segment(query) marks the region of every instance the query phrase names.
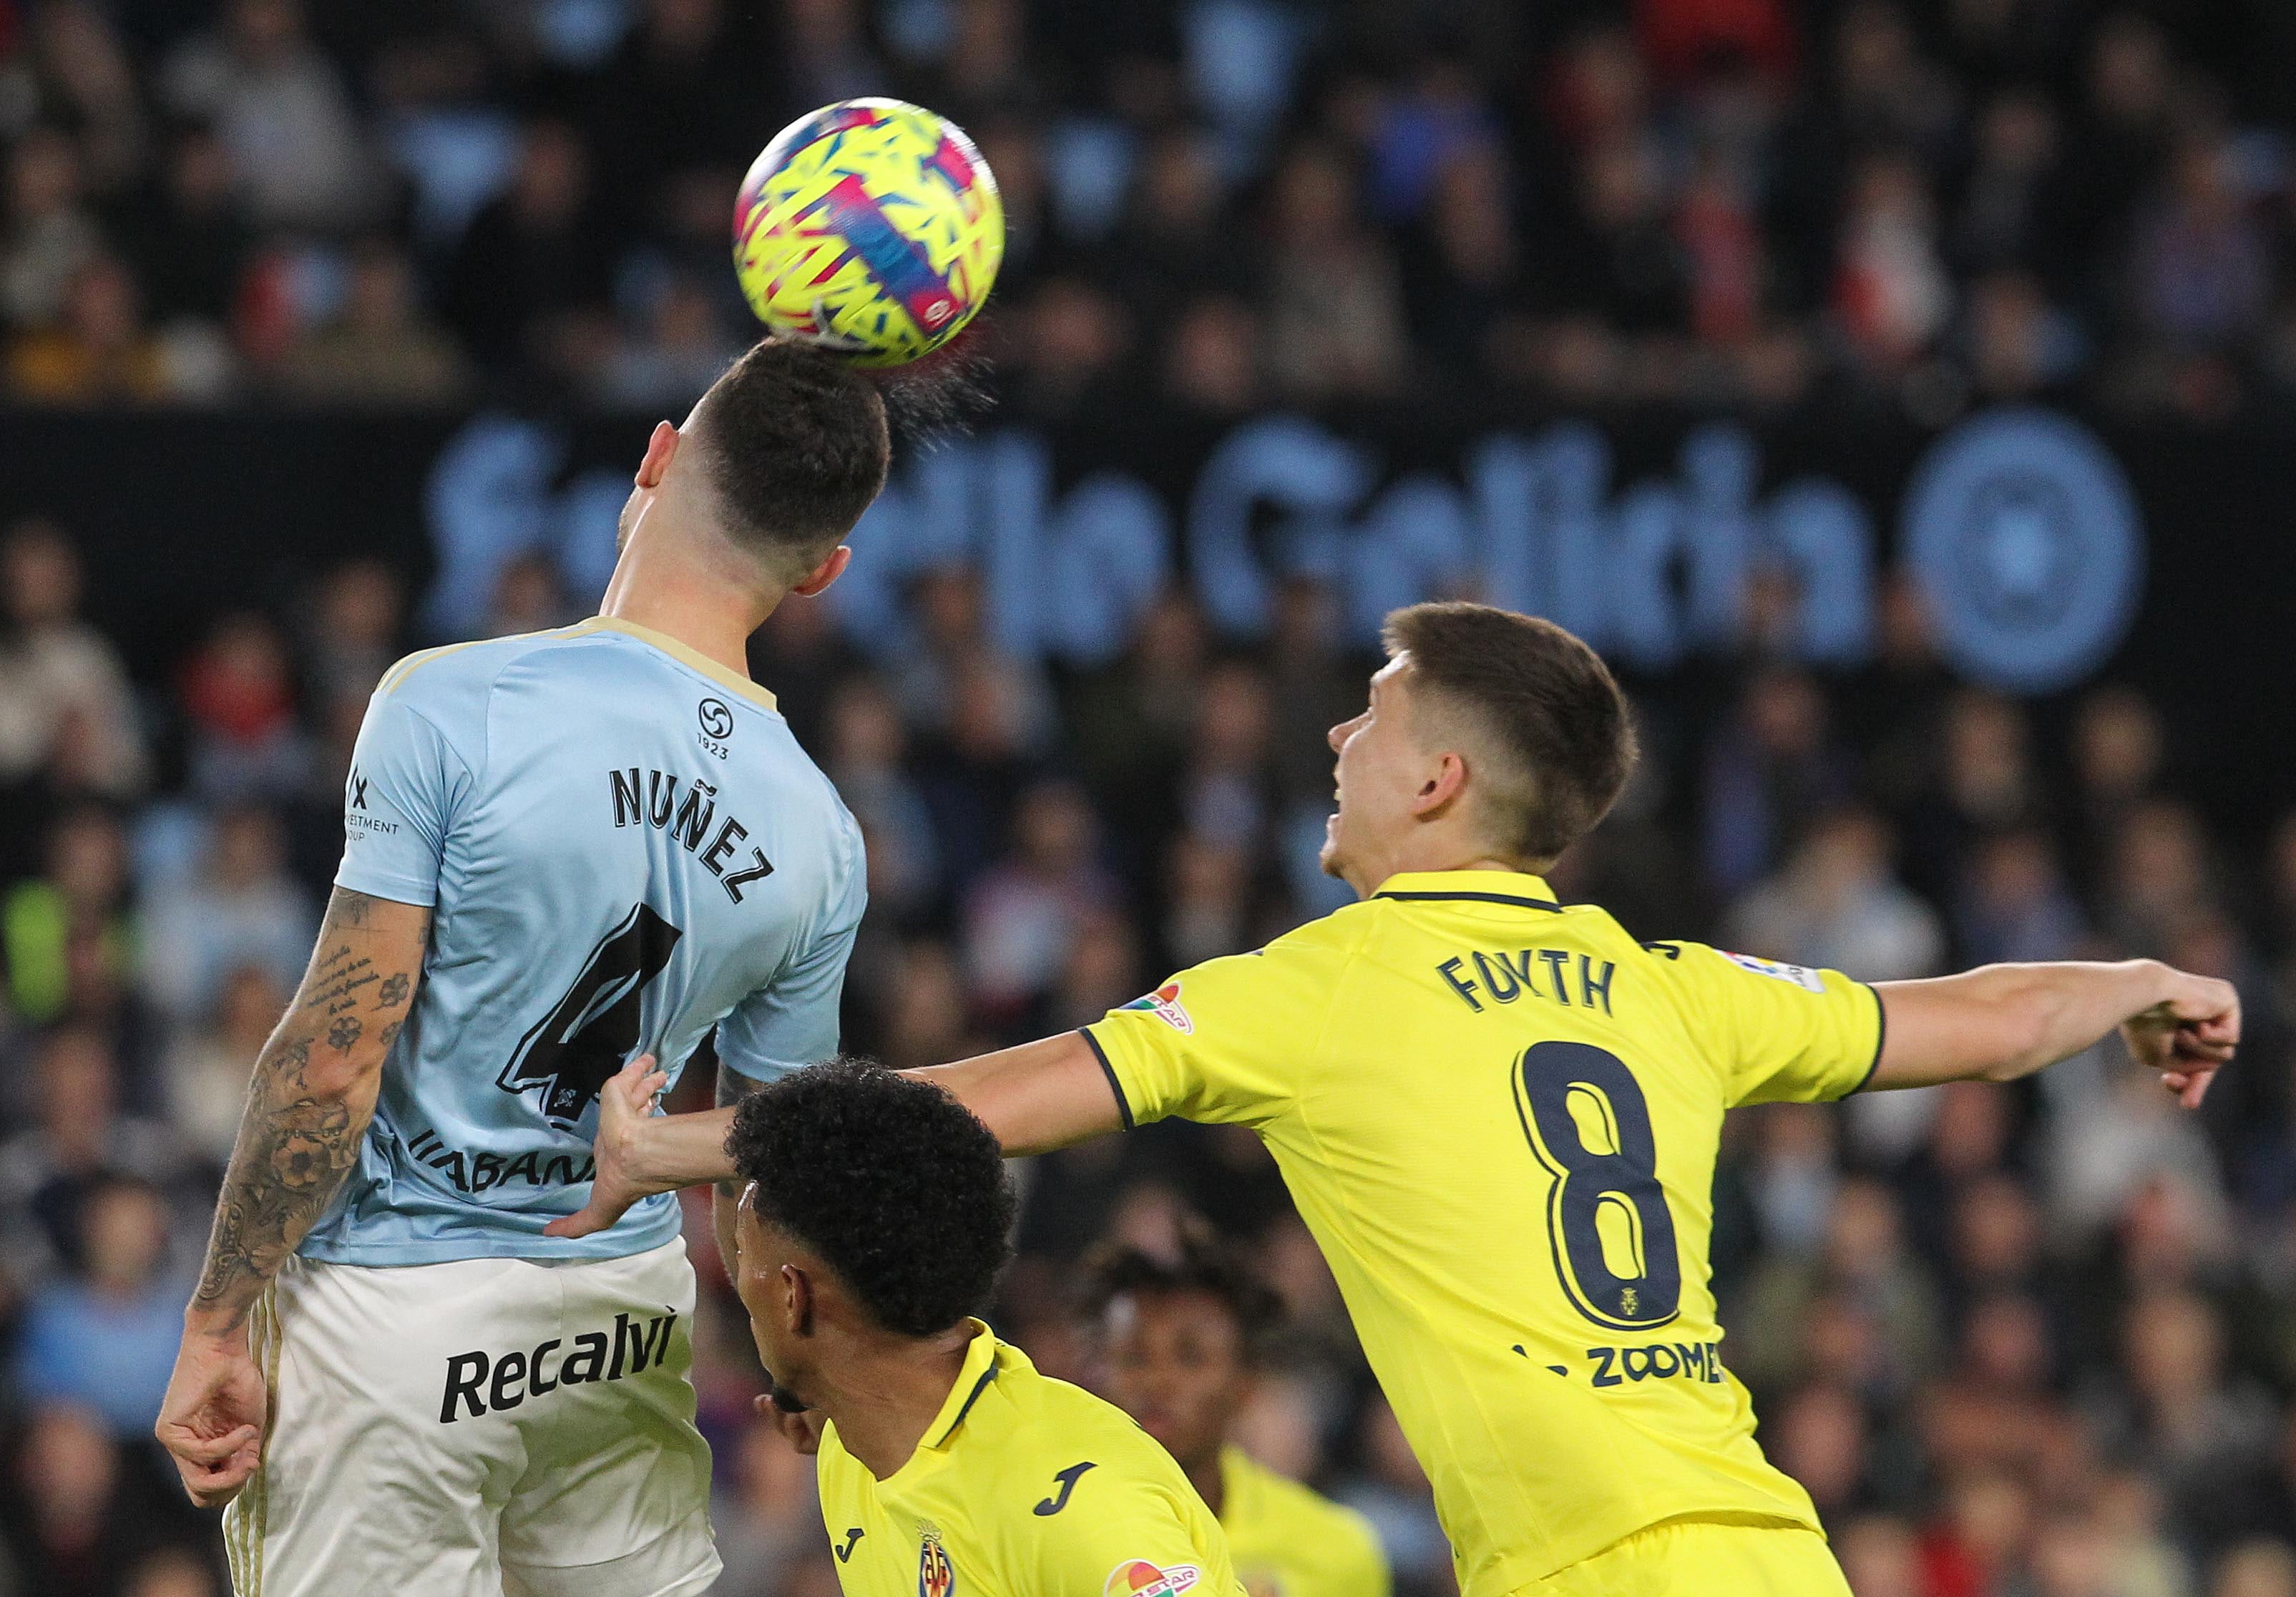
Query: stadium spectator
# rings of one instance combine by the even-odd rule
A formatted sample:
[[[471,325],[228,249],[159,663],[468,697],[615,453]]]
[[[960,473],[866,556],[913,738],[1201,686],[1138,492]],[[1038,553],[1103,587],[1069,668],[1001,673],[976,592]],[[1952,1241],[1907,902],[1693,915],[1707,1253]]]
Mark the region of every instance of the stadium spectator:
[[[164,326],[185,317],[221,331],[234,323],[256,254],[257,232],[244,213],[230,150],[210,126],[192,122],[173,134],[160,163],[160,172],[121,222],[119,243],[146,291],[151,314]]]
[[[1849,790],[1849,774],[1843,752],[1833,741],[1825,698],[1806,675],[1782,668],[1762,672],[1750,681],[1734,715],[1714,737],[1703,774],[1701,797],[1706,875],[1716,890],[1731,895],[1749,886],[1772,870],[1821,813],[1841,799]]]
[[[20,399],[61,405],[154,402],[172,396],[181,386],[161,344],[146,331],[136,283],[119,261],[102,254],[79,261],[63,283],[53,326],[20,334],[8,352],[8,376],[12,391]]]
[[[1777,875],[1756,886],[1733,906],[1727,921],[1734,941],[1765,956],[1852,971],[1867,980],[1906,979],[1936,973],[1943,961],[1944,936],[1935,912],[1892,878],[1887,831],[1879,820],[1865,811],[1847,810],[1821,820]]]
[[[739,1438],[731,1486],[721,1493],[713,1506],[713,1519],[720,1527],[719,1546],[727,1571],[714,1589],[718,1597],[783,1597],[789,1588],[791,1568],[818,1559],[822,1551],[821,1518],[811,1464],[776,1428],[763,1424],[746,1427]]]
[[[518,373],[578,351],[575,341],[584,323],[604,316],[611,263],[594,217],[590,156],[578,131],[563,122],[542,118],[528,124],[508,190],[478,212],[445,268],[440,307],[474,356],[491,373]]]
[[[77,744],[73,766],[81,792],[117,798],[134,798],[146,777],[146,761],[139,712],[117,648],[79,614],[84,574],[78,552],[55,524],[36,519],[18,523],[0,537],[0,609],[7,626],[6,644],[0,651],[0,786],[12,787],[30,780],[60,752],[59,746],[68,736]]]
[[[283,1011],[291,991],[273,973],[256,964],[240,964],[224,975],[209,1006],[195,1027],[183,1028],[162,1062],[162,1075],[170,1116],[193,1153],[220,1172],[226,1165],[242,1118],[246,1087],[253,1060]]]
[[[601,402],[619,408],[639,411],[674,411],[686,405],[739,355],[742,347],[729,336],[719,319],[715,300],[693,280],[674,275],[660,285],[636,333],[619,345],[596,379]]]
[[[101,1417],[115,1439],[124,1445],[141,1445],[164,1395],[180,1331],[181,1304],[189,1284],[168,1265],[169,1233],[161,1199],[153,1189],[133,1181],[110,1180],[87,1192],[79,1200],[78,1267],[73,1276],[51,1282],[28,1304],[14,1364],[16,1383],[31,1404],[76,1406]]]
[[[4,952],[10,1006],[16,1014],[37,1024],[59,1019],[70,1005],[73,948],[93,939],[105,958],[126,964],[134,938],[127,905],[130,889],[127,842],[111,811],[91,804],[54,816],[45,841],[43,868],[37,874],[21,868],[0,913],[0,952]]]
[[[1047,992],[1084,916],[1108,900],[1112,888],[1097,864],[1098,825],[1084,796],[1073,784],[1044,782],[1020,794],[1013,813],[1012,853],[982,873],[965,897],[964,930],[974,1002],[992,1019],[1013,1016]]]
[[[867,853],[871,904],[898,924],[914,923],[933,903],[940,889],[939,855],[929,809],[906,769],[908,733],[892,698],[874,677],[856,677],[832,700],[824,767],[862,828]]]
[[[173,114],[212,121],[228,149],[250,217],[259,226],[327,233],[372,219],[377,191],[372,161],[341,72],[326,53],[309,37],[300,0],[230,0],[218,29],[184,42],[165,66],[161,92]]]
[[[309,612],[308,629],[299,641],[305,651],[314,703],[324,708],[348,699],[363,702],[398,654],[405,605],[404,584],[398,573],[385,562],[372,559],[354,559],[334,568],[322,578]]]
[[[22,53],[0,69],[9,110],[0,115],[0,135],[11,136],[37,123],[70,130],[78,148],[90,192],[102,198],[116,197],[132,184],[145,152],[150,118],[129,53],[103,7],[72,0],[62,0],[34,9],[27,19]]]
[[[465,363],[458,347],[423,312],[416,298],[413,266],[403,250],[385,240],[367,240],[353,252],[342,308],[332,321],[308,332],[286,350],[275,371],[275,381],[287,394],[308,402],[375,405],[435,404],[454,400],[468,385]],[[712,367],[712,377],[729,359]]]
[[[2244,196],[2238,191],[2234,153],[2222,138],[2197,134],[2187,140],[2170,162],[2168,187],[2152,217],[2143,225],[2136,258],[2134,291],[2140,323],[2150,335],[2177,349],[2224,349],[2254,328],[2264,313],[2268,285],[2267,251],[2261,232],[2245,213]]]
[[[76,1257],[79,1213],[89,1194],[119,1174],[168,1191],[185,1174],[180,1144],[172,1126],[154,1113],[123,1112],[119,1104],[125,1085],[118,1063],[99,1036],[66,1027],[47,1033],[33,1060],[39,1091],[30,1093],[13,1117],[21,1129],[0,1144],[0,1215],[8,1220],[16,1257],[69,1261]]]
[[[4,1536],[16,1577],[30,1590],[100,1593],[116,1591],[139,1548],[149,1544],[149,1523],[132,1478],[122,1467],[121,1450],[95,1415],[68,1406],[48,1406],[36,1412],[19,1437],[8,1484],[11,1511],[0,1517],[0,1536]]]
[[[253,965],[283,989],[291,990],[302,972],[317,924],[316,911],[286,871],[283,837],[275,814],[243,804],[218,814],[196,872],[185,880],[154,885],[141,920],[144,983],[147,992],[181,1020],[203,1012],[215,1002],[229,972],[242,965]]]
[[[6,232],[0,244],[0,301],[10,322],[22,329],[50,324],[61,317],[72,274],[99,253],[102,238],[91,217],[79,204],[79,157],[74,143],[53,128],[36,127],[13,143],[7,161]]]
[[[259,614],[243,612],[223,618],[182,667],[177,699],[188,723],[190,781],[195,790],[212,803],[285,797],[301,786],[309,761],[308,741],[296,716],[291,664],[284,639],[271,621]]]
[[[1272,178],[1265,303],[1272,348],[1271,372],[1278,389],[1296,400],[1357,397],[1391,391],[1405,374],[1403,313],[1394,266],[1385,246],[1357,223],[1355,178],[1341,153],[1331,148],[1311,144],[1294,151]]]

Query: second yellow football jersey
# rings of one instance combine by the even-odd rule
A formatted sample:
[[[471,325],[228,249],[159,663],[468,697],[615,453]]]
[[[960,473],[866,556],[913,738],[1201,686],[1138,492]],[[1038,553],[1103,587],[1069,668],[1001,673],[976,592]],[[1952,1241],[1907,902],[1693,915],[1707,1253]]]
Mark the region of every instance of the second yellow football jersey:
[[[1249,1597],[1390,1597],[1392,1580],[1385,1554],[1369,1522],[1361,1515],[1257,1462],[1234,1446],[1222,1449],[1219,1522],[1227,1538],[1232,1561]]]
[[[882,1481],[843,1448],[833,1424],[824,1428],[817,1462],[821,1508],[847,1597],[1242,1597],[1220,1527],[1176,1462],[1121,1411],[1074,1386],[1040,1374],[1024,1354],[975,1321],[975,1333],[951,1394],[907,1462]]]
[[[1269,1148],[1342,1290],[1365,1353],[1431,1483],[1466,1597],[1500,1597],[1652,1524],[1693,1518],[1817,1526],[1808,1494],[1762,1457],[1746,1392],[1726,1369],[1708,1277],[1712,1180],[1725,1110],[1750,1101],[1839,1098],[1862,1084],[1880,1055],[1879,995],[1846,978],[1678,942],[1641,946],[1599,907],[1560,905],[1538,877],[1464,871],[1396,876],[1373,896],[1247,954],[1208,962],[1086,1029],[1131,1121],[1172,1117],[1253,1126]]]

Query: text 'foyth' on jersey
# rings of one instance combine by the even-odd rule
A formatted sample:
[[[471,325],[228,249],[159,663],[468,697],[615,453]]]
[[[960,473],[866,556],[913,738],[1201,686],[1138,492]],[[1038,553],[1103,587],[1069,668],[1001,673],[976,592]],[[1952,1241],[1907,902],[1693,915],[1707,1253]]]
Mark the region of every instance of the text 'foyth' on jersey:
[[[763,689],[668,637],[620,620],[599,618],[557,631],[460,645],[409,657],[387,674],[370,703],[346,788],[342,889],[434,909],[430,945],[413,1009],[386,1061],[374,1119],[357,1167],[299,1251],[324,1262],[390,1266],[483,1257],[616,1257],[656,1249],[678,1233],[677,1206],[667,1194],[644,1201],[610,1230],[572,1242],[541,1235],[548,1221],[578,1209],[586,1195],[598,1091],[631,1056],[652,1052],[673,1079],[708,1042],[729,1068],[764,1079],[835,1053],[843,970],[865,904],[865,874],[858,828]]]
[[[1837,1098],[1862,1085],[1879,1056],[1882,1012],[1873,990],[1838,975],[1681,943],[1640,945],[1599,907],[1561,905],[1536,876],[1460,871],[1393,877],[1374,896],[1248,954],[1203,963],[1086,1029],[1130,1121],[1170,1117],[1252,1126],[1274,1155],[1343,1293],[1368,1359],[1431,1480],[1467,1597],[1513,1593],[1655,1523],[1688,1517],[1816,1526],[1808,1494],[1761,1455],[1745,1389],[1728,1372],[1708,1276],[1713,1176],[1725,1110],[1750,1101]]]

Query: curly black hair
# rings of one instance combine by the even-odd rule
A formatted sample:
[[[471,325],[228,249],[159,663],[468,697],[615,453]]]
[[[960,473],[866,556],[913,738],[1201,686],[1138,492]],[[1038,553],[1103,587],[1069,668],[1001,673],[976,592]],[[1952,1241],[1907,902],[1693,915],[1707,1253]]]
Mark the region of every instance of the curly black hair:
[[[937,1087],[860,1058],[841,1058],[796,1071],[742,1098],[726,1145],[737,1175],[755,1184],[757,1213],[791,1234],[830,1267],[881,1328],[919,1338],[940,1332],[985,1307],[1010,1251],[1018,1200],[996,1136],[955,1099]]]
[[[1220,1244],[1207,1226],[1184,1226],[1178,1258],[1168,1262],[1135,1246],[1103,1249],[1087,1261],[1078,1305],[1084,1318],[1097,1321],[1119,1298],[1195,1292],[1210,1297],[1224,1307],[1234,1322],[1246,1359],[1257,1359],[1283,1319],[1279,1296],[1258,1281],[1234,1252]]]

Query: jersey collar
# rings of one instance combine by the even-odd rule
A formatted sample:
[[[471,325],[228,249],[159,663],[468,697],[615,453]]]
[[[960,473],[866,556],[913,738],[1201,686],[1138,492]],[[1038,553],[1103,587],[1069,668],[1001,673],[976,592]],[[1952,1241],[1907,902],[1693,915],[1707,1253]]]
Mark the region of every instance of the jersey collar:
[[[656,630],[626,619],[601,616],[592,618],[567,630],[573,635],[603,630],[620,633],[640,641],[769,710],[778,710],[775,694],[748,677],[732,670],[675,638]]]
[[[996,1377],[1001,1343],[986,1323],[973,1317],[967,1322],[974,1331],[963,1364],[941,1409],[920,1439],[919,1449],[943,1450],[972,1406]]]
[[[1406,901],[1447,900],[1495,903],[1554,912],[1563,908],[1544,878],[1528,873],[1480,870],[1399,872],[1385,880],[1371,897]]]

